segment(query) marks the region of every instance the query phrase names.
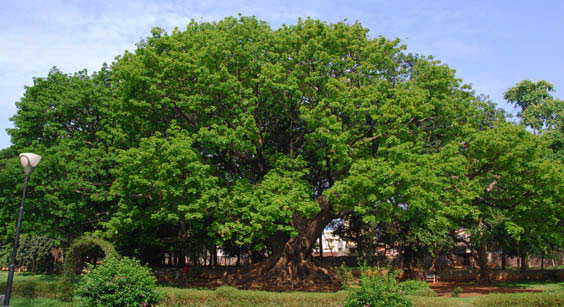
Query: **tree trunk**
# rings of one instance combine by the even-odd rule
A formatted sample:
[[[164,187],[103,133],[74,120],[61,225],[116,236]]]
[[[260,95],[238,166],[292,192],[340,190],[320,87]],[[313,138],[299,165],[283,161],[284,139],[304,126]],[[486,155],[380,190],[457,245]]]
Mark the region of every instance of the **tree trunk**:
[[[244,273],[238,276],[233,276],[238,280],[231,280],[231,283],[238,285],[261,284],[263,289],[271,289],[275,290],[279,289],[294,290],[299,289],[306,285],[310,286],[312,283],[319,284],[320,282],[327,281],[333,283],[339,287],[339,281],[330,266],[323,266],[323,264],[315,262],[312,256],[313,248],[316,241],[320,236],[325,227],[330,223],[333,218],[332,209],[325,197],[321,197],[318,201],[320,208],[320,212],[308,219],[294,213],[292,220],[292,226],[298,231],[298,235],[287,240],[278,256],[274,254],[264,261],[253,266],[250,271]]]
[[[502,253],[502,260],[501,258],[502,266],[502,270],[505,270],[506,268],[506,257],[505,253]]]
[[[217,266],[218,262],[217,264],[217,247],[215,244],[213,247],[213,266]]]
[[[433,256],[432,263],[429,269],[430,272],[436,272],[436,263],[438,259],[438,257],[437,256]]]
[[[482,284],[491,284],[490,268],[488,262],[488,253],[486,237],[484,233],[484,226],[482,217],[479,217],[478,222],[478,226],[480,237],[480,246],[477,252],[477,260],[480,267],[480,271],[478,283]]]
[[[525,253],[521,252],[520,254],[521,260],[521,271],[526,271],[528,268],[527,257]]]
[[[478,284],[491,284],[491,270],[489,266],[488,259],[488,255],[487,242],[483,230],[482,218],[479,216],[478,223],[478,227],[480,238],[479,248],[472,248],[472,246],[468,241],[463,238],[459,238],[454,231],[450,231],[450,235],[455,242],[461,242],[465,244],[467,248],[471,249],[471,257],[475,260],[479,267]]]
[[[270,257],[274,257],[277,258],[281,256],[283,250],[286,243],[290,238],[291,237],[287,234],[282,232],[277,232],[269,237],[267,240],[267,243],[271,250],[271,252]]]
[[[487,248],[483,247],[477,252],[479,253],[475,259],[476,259],[478,263],[480,272],[478,280],[479,284],[486,285],[491,283],[491,270],[489,266],[487,254]]]
[[[321,260],[323,257],[323,238],[322,240],[323,231],[322,233],[319,237],[319,256]]]

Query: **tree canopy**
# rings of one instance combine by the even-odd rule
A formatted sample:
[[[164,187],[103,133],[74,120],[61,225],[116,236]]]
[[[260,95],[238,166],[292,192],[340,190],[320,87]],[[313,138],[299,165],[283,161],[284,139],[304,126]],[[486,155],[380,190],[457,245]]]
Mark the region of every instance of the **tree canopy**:
[[[2,217],[5,226],[16,204],[11,201],[19,187],[17,166],[12,157],[19,150],[34,150],[45,157],[32,179],[31,217],[54,235],[70,238],[96,231],[117,242],[117,247],[148,261],[172,241],[185,249],[200,246],[235,246],[260,253],[268,258],[256,271],[270,270],[280,283],[283,277],[300,277],[320,271],[310,262],[314,241],[334,218],[359,215],[366,224],[397,216],[413,225],[410,231],[424,244],[431,245],[438,235],[465,226],[478,236],[485,234],[484,228],[503,223],[508,234],[520,243],[540,237],[562,240],[550,232],[550,225],[562,228],[561,220],[545,216],[548,226],[539,226],[535,217],[546,209],[555,215],[561,214],[560,163],[550,159],[548,144],[524,130],[505,123],[502,114],[454,75],[454,70],[429,57],[405,53],[405,47],[397,40],[368,36],[368,30],[358,23],[329,23],[308,19],[276,29],[254,18],[241,17],[212,22],[190,22],[184,30],[176,29],[169,34],[158,28],[132,52],[118,56],[113,64],[90,76],[84,71],[70,76],[55,69],[28,88],[13,119],[16,128],[10,130],[13,146],[1,152],[6,165],[2,170]],[[535,103],[516,90],[505,97],[526,108]]]

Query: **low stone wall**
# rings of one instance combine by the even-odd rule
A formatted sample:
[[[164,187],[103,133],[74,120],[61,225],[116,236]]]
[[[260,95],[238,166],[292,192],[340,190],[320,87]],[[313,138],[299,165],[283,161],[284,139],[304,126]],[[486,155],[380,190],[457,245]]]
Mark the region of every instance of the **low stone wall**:
[[[543,280],[564,281],[564,270],[528,270],[523,272],[518,270],[492,270],[492,280],[499,281],[539,281]],[[477,269],[472,269],[468,270],[445,270],[438,273],[441,281],[464,282],[474,281],[479,272]]]

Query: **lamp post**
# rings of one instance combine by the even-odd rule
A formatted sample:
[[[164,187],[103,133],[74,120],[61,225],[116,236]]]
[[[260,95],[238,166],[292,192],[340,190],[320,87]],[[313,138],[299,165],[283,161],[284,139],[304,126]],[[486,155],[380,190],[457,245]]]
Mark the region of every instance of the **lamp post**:
[[[11,257],[11,265],[10,263],[6,292],[4,299],[4,306],[9,306],[11,294],[17,251],[19,243],[19,236],[23,214],[25,196],[28,182],[30,175],[38,164],[42,156],[36,154],[30,153],[23,153],[19,155],[21,165],[22,165],[24,174],[26,175],[24,183],[24,186],[21,203],[18,216],[17,223],[14,245]]]

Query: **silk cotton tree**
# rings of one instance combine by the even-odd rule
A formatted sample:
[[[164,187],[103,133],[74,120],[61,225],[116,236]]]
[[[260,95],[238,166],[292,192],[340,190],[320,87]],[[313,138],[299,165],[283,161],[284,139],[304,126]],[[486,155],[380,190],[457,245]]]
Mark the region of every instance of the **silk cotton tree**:
[[[153,138],[163,138],[171,144],[179,139],[170,136],[171,125],[185,136],[193,164],[201,166],[168,174],[173,185],[154,183],[129,189],[123,184],[115,185],[113,190],[121,196],[119,210],[109,224],[110,233],[114,226],[158,222],[164,217],[177,224],[204,225],[217,242],[228,241],[269,249],[269,257],[245,276],[270,281],[269,285],[284,284],[297,285],[309,276],[327,275],[327,270],[312,262],[311,253],[315,240],[332,219],[354,212],[366,214],[401,208],[428,212],[441,203],[436,193],[438,170],[433,167],[435,156],[442,146],[484,120],[483,103],[454,76],[454,71],[432,59],[405,53],[398,40],[391,41],[381,37],[372,38],[360,24],[329,24],[309,19],[273,30],[268,25],[253,18],[226,18],[216,23],[190,23],[184,31],[176,29],[169,34],[157,28],[134,52],[123,54],[112,67],[120,98],[118,112],[120,124],[131,143],[141,144],[124,154],[134,156],[136,151],[155,150],[159,146]],[[125,157],[117,178],[133,176],[152,178],[155,165],[152,161],[131,165]],[[159,150],[169,162],[180,159]],[[184,192],[173,187],[175,183],[186,184]],[[173,195],[174,202],[163,202],[165,195]],[[204,224],[192,223],[193,219],[206,220]],[[208,188],[199,191],[202,179]]]
[[[211,23],[192,22],[183,30],[176,29],[168,34],[158,28],[132,52],[127,52],[92,76],[83,71],[70,76],[54,69],[46,78],[36,78],[17,105],[11,147],[0,152],[0,218],[4,221],[13,216],[14,205],[10,200],[19,197],[19,166],[13,157],[32,148],[45,157],[33,178],[29,214],[42,223],[27,223],[27,227],[68,241],[84,232],[102,231],[128,254],[145,253],[146,261],[161,256],[163,246],[180,240],[193,247],[208,245],[253,250],[268,257],[241,276],[241,282],[261,282],[267,287],[293,289],[313,277],[329,277],[331,269],[315,263],[310,255],[315,241],[331,219],[357,215],[368,223],[384,223],[392,216],[415,223],[411,229],[418,241],[429,245],[450,229],[465,227],[487,235],[489,224],[526,247],[541,239],[553,246],[561,246],[562,208],[560,204],[559,166],[543,142],[556,134],[543,133],[541,139],[504,127],[493,128],[498,112],[456,77],[453,70],[433,59],[405,53],[399,41],[372,36],[359,24],[329,24],[309,19],[276,30],[254,18],[242,17]],[[522,205],[510,204],[510,199],[526,196]],[[2,242],[8,240],[10,229],[3,229]],[[561,124],[545,122],[543,127]],[[525,181],[535,177],[534,185]]]

